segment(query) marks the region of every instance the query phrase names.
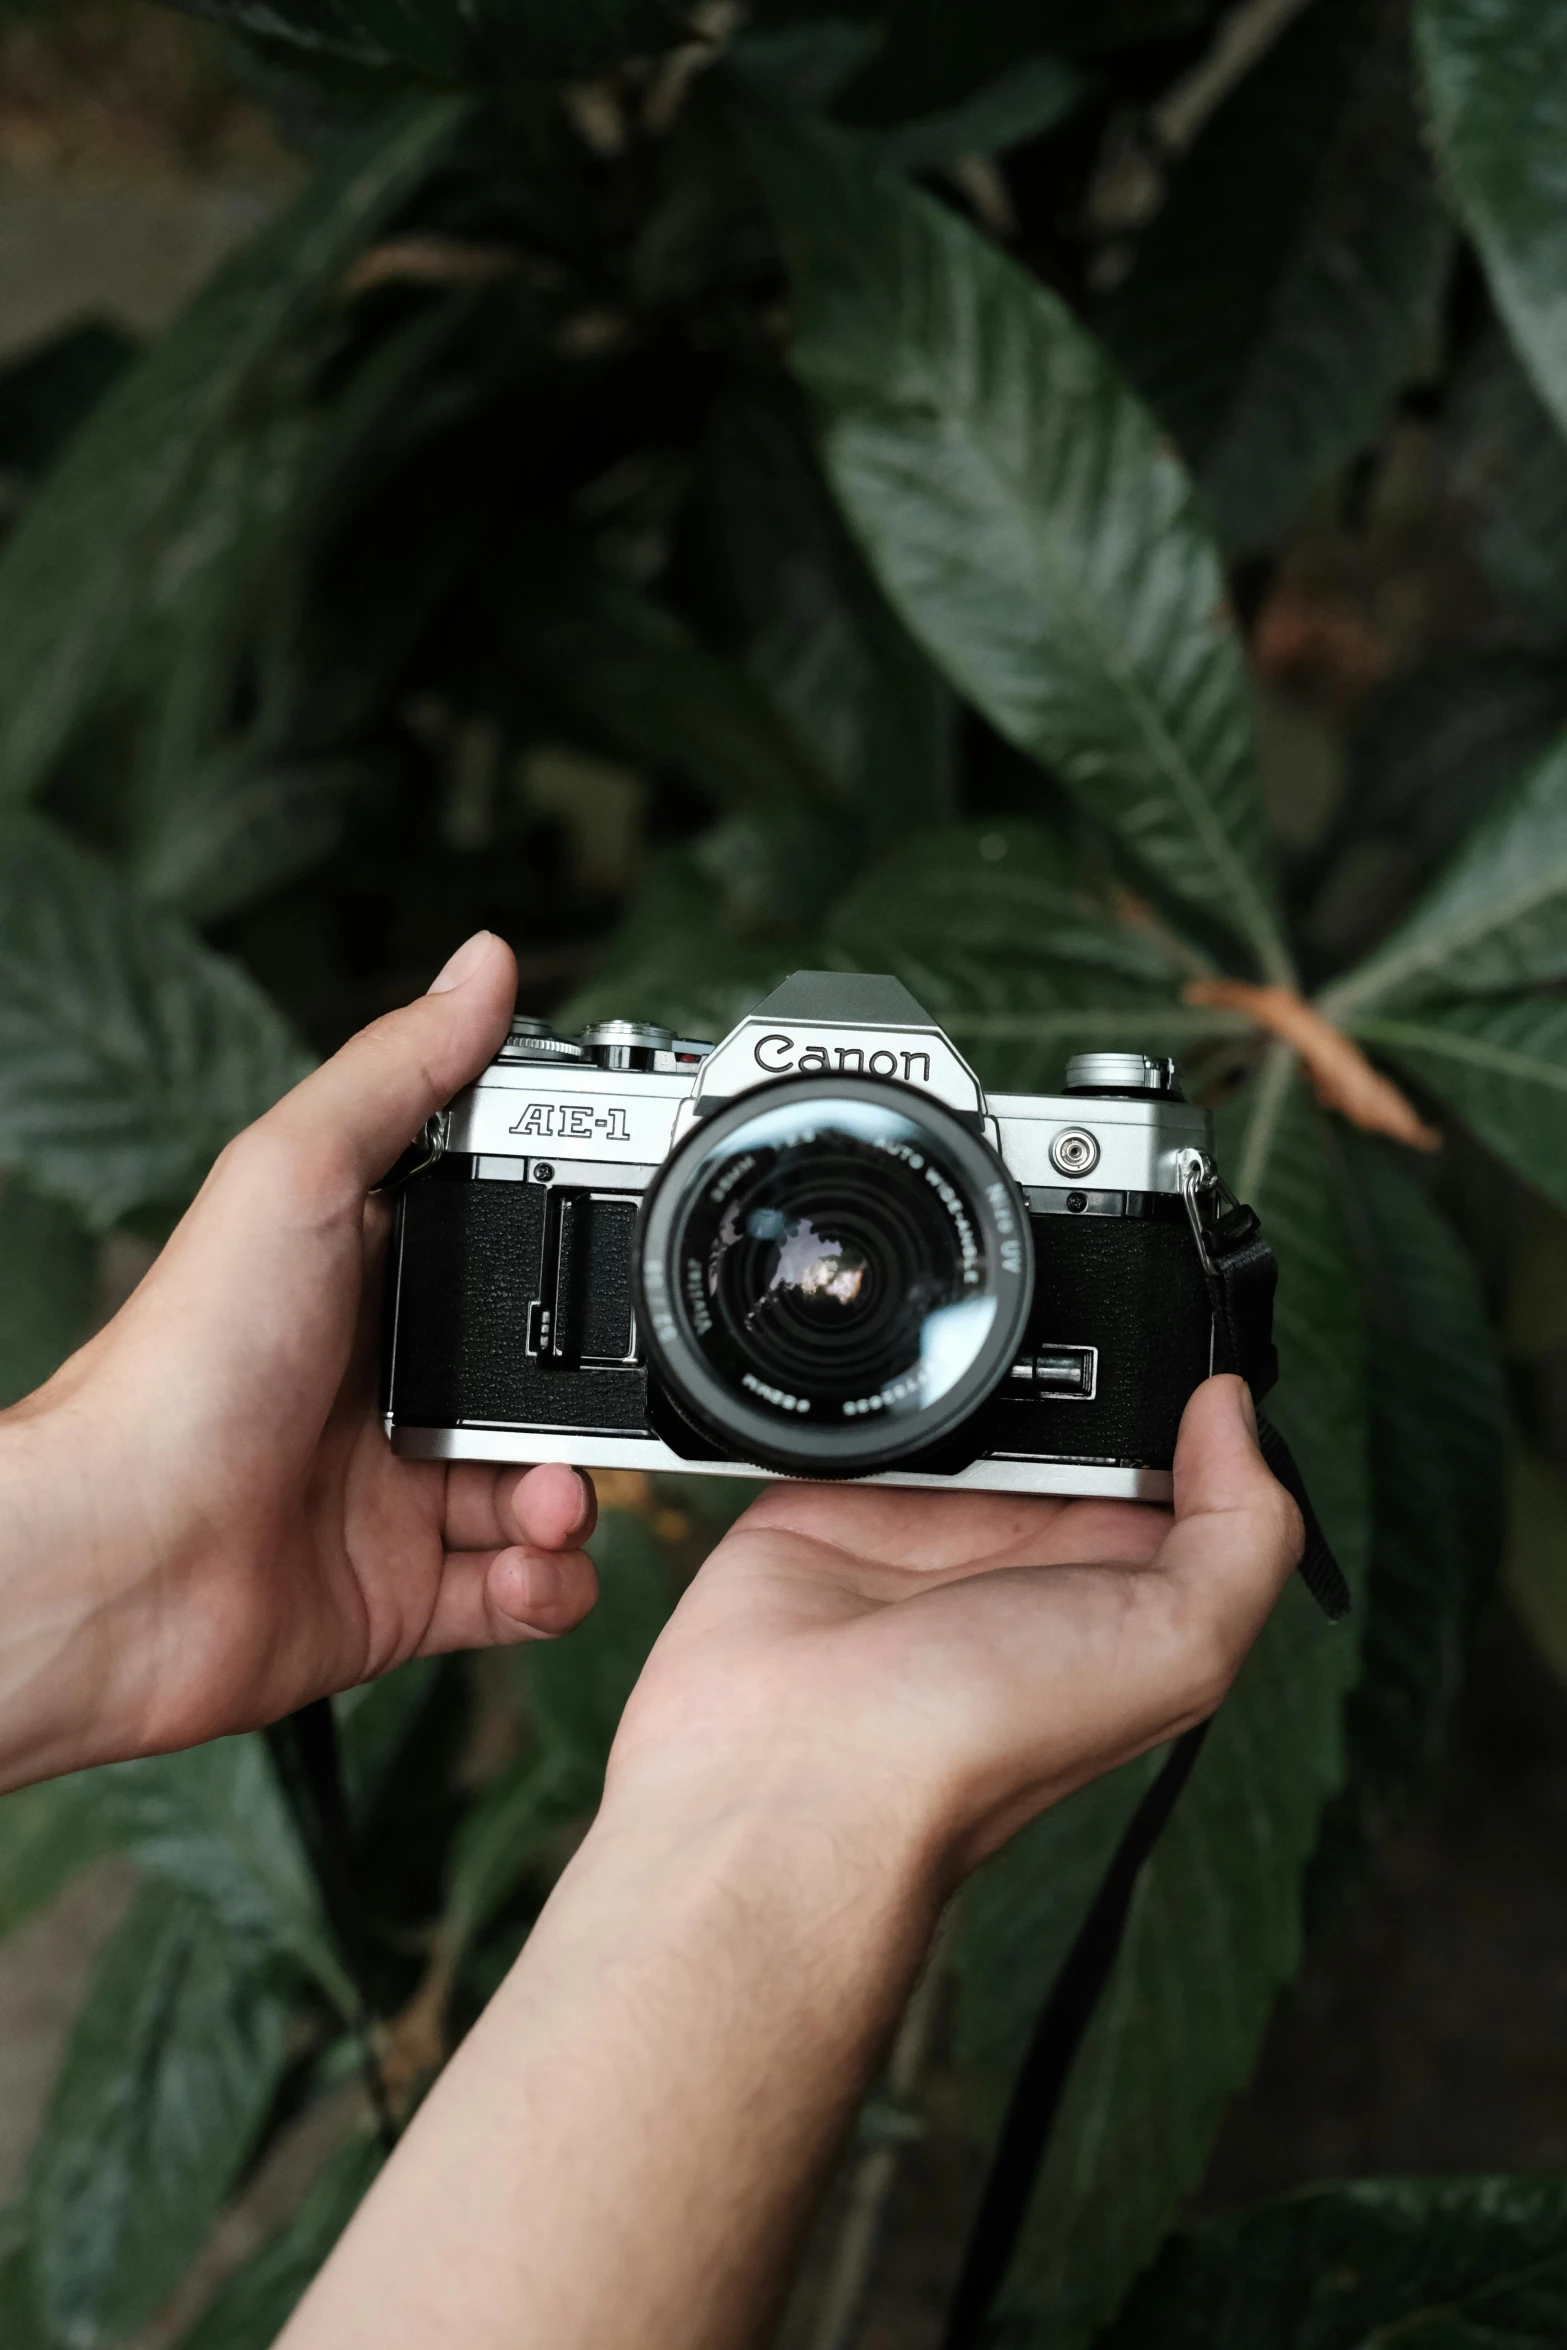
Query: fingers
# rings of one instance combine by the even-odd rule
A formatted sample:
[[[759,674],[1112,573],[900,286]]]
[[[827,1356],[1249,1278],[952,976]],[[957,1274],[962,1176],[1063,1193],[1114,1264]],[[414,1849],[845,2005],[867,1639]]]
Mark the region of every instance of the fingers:
[[[596,1521],[596,1499],[591,1482],[583,1473],[558,1463],[516,1469],[461,1462],[448,1470],[443,1534],[447,1547],[455,1551],[497,1549],[517,1544],[547,1552],[578,1547],[591,1535]]]
[[[427,1119],[488,1063],[504,1038],[515,1000],[516,968],[510,949],[496,935],[481,931],[457,951],[422,998],[373,1022],[282,1100],[258,1128],[309,1153],[313,1150],[362,1192],[386,1172]]]
[[[569,1632],[589,1614],[597,1597],[597,1576],[591,1560],[582,1550],[545,1550],[520,1543],[492,1551],[459,1551],[446,1555],[436,1602],[417,1653],[425,1655],[512,1644]]]
[[[1267,1468],[1257,1444],[1255,1414],[1249,1392],[1239,1377],[1221,1376],[1208,1380],[1192,1397],[1183,1416],[1175,1458],[1175,1526],[1159,1554],[1158,1565],[1216,1641],[1232,1673],[1271,1610],[1304,1549],[1304,1530],[1298,1508]]]

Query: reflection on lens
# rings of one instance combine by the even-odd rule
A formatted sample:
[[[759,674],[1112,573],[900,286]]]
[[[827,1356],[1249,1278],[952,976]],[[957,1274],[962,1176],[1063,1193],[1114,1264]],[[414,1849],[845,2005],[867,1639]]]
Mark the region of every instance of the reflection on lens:
[[[996,1317],[995,1267],[971,1188],[942,1157],[925,1128],[895,1109],[851,1100],[761,1111],[707,1154],[690,1185],[675,1235],[673,1264],[690,1334],[712,1373],[769,1413],[838,1427],[872,1418],[898,1419],[931,1409],[970,1372],[983,1350]]]

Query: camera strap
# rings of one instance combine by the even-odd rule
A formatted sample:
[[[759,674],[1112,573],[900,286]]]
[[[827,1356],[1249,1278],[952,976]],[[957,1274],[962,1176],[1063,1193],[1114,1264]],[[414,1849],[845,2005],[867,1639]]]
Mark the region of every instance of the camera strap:
[[[1277,1381],[1279,1365],[1271,1328],[1278,1265],[1253,1209],[1234,1202],[1203,1229],[1200,1249],[1214,1314],[1214,1371],[1238,1373],[1246,1381],[1258,1410],[1258,1444],[1268,1468],[1301,1510],[1306,1542],[1297,1571],[1330,1621],[1338,1622],[1349,1612],[1352,1597],[1323,1532],[1298,1465],[1283,1435],[1261,1410],[1262,1401]]]
[[[1210,1723],[1203,1722],[1176,1739],[1133,1813],[1036,2023],[996,2146],[942,2338],[942,2350],[980,2350],[993,2302],[1011,2262],[1074,2063],[1118,1956],[1137,1881],[1195,1765]],[[1341,1620],[1351,1605],[1347,1584],[1322,1531],[1294,1457],[1279,1430],[1261,1413],[1260,1404],[1279,1376],[1271,1323],[1279,1268],[1254,1211],[1224,1194],[1211,1168],[1185,1191],[1193,1232],[1214,1312],[1214,1372],[1236,1372],[1246,1380],[1258,1409],[1258,1445],[1269,1468],[1301,1510],[1306,1542],[1298,1572],[1331,1621]],[[1211,1211],[1219,1197],[1229,1200],[1221,1213]]]

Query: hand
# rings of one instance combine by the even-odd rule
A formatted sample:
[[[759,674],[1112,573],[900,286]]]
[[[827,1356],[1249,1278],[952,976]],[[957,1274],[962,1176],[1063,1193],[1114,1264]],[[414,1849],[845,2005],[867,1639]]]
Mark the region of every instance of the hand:
[[[371,1025],[227,1148],[154,1266],[120,1313],[43,1388],[0,1421],[0,1785],[248,1728],[419,1655],[562,1632],[589,1611],[597,1586],[581,1544],[594,1521],[591,1486],[566,1466],[519,1471],[405,1461],[389,1451],[376,1402],[375,1328],[390,1204],[365,1194],[430,1115],[486,1064],[504,1036],[514,1000],[515,963],[501,940],[481,933],[456,954],[422,1000]]]
[[[628,1799],[816,1818],[829,1830],[866,1831],[893,1850],[918,1850],[947,1878],[970,1867],[1030,1817],[1086,1781],[1191,1726],[1214,1711],[1303,1549],[1299,1512],[1260,1458],[1250,1397],[1239,1379],[1219,1376],[1196,1391],[1183,1418],[1174,1467],[1174,1512],[1131,1503],[784,1483],[769,1487],[714,1550],[671,1618],[628,1705],[610,1762],[608,1814]]]

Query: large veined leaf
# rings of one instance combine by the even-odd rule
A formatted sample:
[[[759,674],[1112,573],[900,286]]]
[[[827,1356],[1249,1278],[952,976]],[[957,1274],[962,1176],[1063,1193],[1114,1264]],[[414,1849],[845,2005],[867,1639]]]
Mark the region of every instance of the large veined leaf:
[[[1518,789],[1479,826],[1406,920],[1372,956],[1322,995],[1321,1008],[1339,1022],[1460,995],[1498,995],[1567,977],[1567,742],[1566,737],[1554,744],[1529,772]]]
[[[189,14],[370,65],[399,64],[443,79],[501,71],[517,75],[567,76],[590,73],[626,56],[661,49],[679,37],[683,11],[660,0],[469,0],[463,6],[429,6],[422,0],[171,0]]]
[[[955,710],[949,690],[891,612],[833,507],[814,455],[796,395],[772,387],[736,391],[719,407],[702,466],[708,528],[726,601],[735,616],[746,664],[825,774],[836,784],[874,842],[949,815],[954,798]]]
[[[309,1972],[346,2015],[357,2013],[357,2001],[332,1939],[321,1902],[262,1736],[249,1734],[217,1740],[185,1752],[115,1764],[98,1775],[116,1832],[145,1869],[210,1908],[234,1944],[263,1956],[286,1959]]]
[[[104,1228],[143,1202],[183,1200],[193,1192],[219,1148],[306,1073],[310,1060],[276,1011],[237,966],[203,948],[176,918],[145,905],[107,869],[39,817],[17,814],[0,822],[0,1161],[20,1169],[36,1189],[70,1203],[90,1225]]]
[[[1104,2345],[1104,2350],[1395,2350],[1553,2350],[1567,2335],[1567,2183],[1550,2177],[1372,2181],[1315,2188],[1175,2238]]]
[[[1337,820],[1313,858],[1319,877],[1305,925],[1312,947],[1336,965],[1356,961],[1410,911],[1424,885],[1453,855],[1477,821],[1510,795],[1567,724],[1567,678],[1558,662],[1527,651],[1498,651],[1429,661],[1393,679],[1368,701],[1349,740],[1350,774]]]
[[[1249,2076],[1276,1990],[1299,1963],[1302,1877],[1322,1810],[1342,1776],[1341,1707],[1357,1663],[1354,1623],[1330,1628],[1294,1578],[1211,1728],[1191,1779],[1138,1885],[1120,1958],[1073,2070],[998,2315],[997,2343],[1077,2350],[1109,2319],[1202,2172],[1226,2100]],[[1226,1119],[1220,1154],[1232,1184],[1255,1203],[1281,1263],[1277,1326],[1285,1377],[1269,1407],[1287,1433],[1351,1585],[1361,1588],[1369,1510],[1361,1337],[1347,1246],[1334,1203],[1318,1118],[1287,1055],[1276,1055]]]
[[[1461,1678],[1472,1616],[1494,1577],[1500,1551],[1507,1410],[1503,1379],[1475,1265],[1393,1147],[1345,1131],[1346,1221],[1359,1263],[1368,1337],[1372,1544],[1361,1635],[1362,1673],[1346,1711],[1351,1776],[1346,1794],[1363,1832],[1373,1832],[1402,1802],[1438,1743]]]
[[[58,1203],[40,1198],[15,1176],[0,1176],[0,1262],[6,1270],[0,1288],[0,1409],[39,1387],[87,1334],[90,1325],[96,1266],[96,1247],[77,1217]]]
[[[317,313],[357,251],[404,205],[448,147],[465,111],[456,99],[425,99],[378,120],[277,220],[221,269],[175,325],[101,402],[0,552],[0,799],[23,796],[36,786],[95,697],[137,608],[138,591],[189,488],[292,336]]]
[[[1411,104],[1406,46],[1379,0],[1315,0],[1220,110],[1183,165],[1104,324],[1113,348],[1190,459],[1225,546],[1240,554],[1268,543],[1295,518],[1314,491],[1372,438],[1431,340],[1452,245]]]
[[[179,2350],[268,2350],[329,2254],[385,2159],[375,2138],[358,2133],[329,2157],[295,2215],[235,2270],[179,2345]]]
[[[706,648],[670,609],[600,564],[554,549],[518,597],[514,643],[517,660],[542,691],[554,694],[590,731],[631,756],[682,771],[720,807],[772,818],[833,808],[828,784],[753,679]]]
[[[1503,332],[1493,321],[1482,335],[1457,378],[1444,435],[1454,493],[1470,515],[1474,541],[1488,581],[1546,639],[1556,643],[1567,633],[1567,447],[1555,416],[1543,404]]]
[[[1494,297],[1541,396],[1567,428],[1567,258],[1560,235],[1567,190],[1567,25],[1560,11],[1532,0],[1420,0],[1415,11],[1416,37],[1436,139],[1449,184],[1480,251]]]
[[[1402,1015],[1355,1017],[1350,1023],[1355,1034],[1445,1101],[1495,1153],[1559,1204],[1567,1204],[1567,996],[1544,995],[1450,1004]]]
[[[605,964],[556,1016],[563,1031],[604,1017],[631,1016],[671,1026],[677,1034],[718,1040],[794,968],[813,966],[815,941],[790,946],[770,940],[749,942],[732,937],[718,892],[689,856],[674,851],[651,861],[647,879],[621,928]]]
[[[937,665],[1007,738],[1042,761],[1174,892],[1239,941],[1267,974],[1289,972],[1267,869],[1250,705],[1221,566],[1198,518],[1187,476],[1111,363],[1066,307],[959,217],[866,159],[841,135],[753,116],[751,145],[781,230],[793,288],[793,362],[819,413],[826,465],[845,513],[890,599]]]
[[[934,828],[878,862],[833,910],[824,930],[826,958],[850,968],[894,971],[969,1055],[986,1083],[1016,1089],[1050,1089],[1063,1082],[1066,1056],[1099,1043],[1174,1053],[1240,1027],[1232,1016],[1181,1004],[1180,983],[1206,966],[1192,948],[1154,924],[1144,908],[1091,895],[1060,846],[1043,827],[1008,819],[987,824]]]
[[[285,2061],[289,2005],[257,1975],[254,1951],[237,1944],[203,1904],[165,1886],[145,1886],[99,1959],[28,2168],[27,2201],[33,2278],[39,2305],[54,2334],[73,2350],[92,2350],[133,2330],[166,2300],[199,2249],[254,2143]]]

